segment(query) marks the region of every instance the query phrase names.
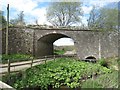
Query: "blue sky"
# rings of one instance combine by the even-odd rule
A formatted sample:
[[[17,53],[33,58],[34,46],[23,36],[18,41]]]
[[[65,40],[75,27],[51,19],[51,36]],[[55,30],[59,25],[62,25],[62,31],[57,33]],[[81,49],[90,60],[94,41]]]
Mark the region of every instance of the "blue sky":
[[[25,20],[27,24],[34,24],[36,19],[37,19],[39,24],[46,24],[51,25],[48,21],[47,23],[46,14],[46,9],[48,6],[49,2],[54,1],[81,1],[79,0],[0,0],[0,6],[3,6],[1,7],[0,8],[0,10],[4,11],[4,15],[6,18],[6,8],[8,3],[10,6],[10,19],[13,19],[17,17],[17,15],[20,11],[24,11],[25,16]],[[82,22],[86,25],[87,25],[87,20],[89,16],[89,14],[91,10],[93,5],[97,6],[98,7],[103,7],[108,4],[112,2],[117,2],[120,0],[80,0],[83,1],[82,9],[84,12],[84,14],[82,18]],[[70,40],[69,40],[69,41],[73,42]]]

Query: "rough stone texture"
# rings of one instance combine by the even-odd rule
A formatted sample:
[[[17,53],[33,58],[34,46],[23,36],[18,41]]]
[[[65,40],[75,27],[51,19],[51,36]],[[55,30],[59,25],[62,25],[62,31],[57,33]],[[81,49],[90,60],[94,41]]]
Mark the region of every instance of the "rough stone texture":
[[[13,28],[9,28],[9,54],[14,53],[18,53],[31,54],[37,57],[47,55],[52,55],[53,53],[53,42],[60,38],[65,37],[69,37],[73,39],[74,41],[75,46],[77,54],[77,55],[80,59],[84,59],[90,56],[92,56],[96,58],[97,59],[104,57],[105,58],[114,56],[118,56],[118,33],[116,32],[105,32],[86,30],[80,30],[62,29],[49,29],[31,28],[15,28],[11,27]],[[2,53],[5,53],[5,30],[1,30],[3,31],[2,40]]]
[[[0,54],[2,54],[2,32],[1,31],[3,30],[0,30]],[[1,59],[1,58],[0,57],[0,59]]]
[[[9,54],[17,53],[32,54],[33,48],[33,30],[32,29],[18,28],[10,28],[9,31],[9,36],[8,51]],[[6,38],[5,34],[5,30],[2,30],[2,53],[5,53],[5,36]]]
[[[101,36],[102,34],[101,39],[101,51],[102,57],[109,57],[114,56],[118,56],[118,33],[112,32],[106,32],[102,33],[101,31]]]

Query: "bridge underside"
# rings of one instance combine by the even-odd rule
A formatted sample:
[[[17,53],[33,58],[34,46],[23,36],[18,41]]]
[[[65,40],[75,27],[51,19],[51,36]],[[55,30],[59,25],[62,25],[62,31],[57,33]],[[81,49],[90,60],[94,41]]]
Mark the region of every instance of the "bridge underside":
[[[46,35],[41,38],[37,41],[37,54],[36,52],[37,57],[48,55],[52,55],[55,53],[53,52],[54,48],[53,43],[57,40],[64,37],[68,37],[68,36],[61,34],[48,34],[50,35]]]

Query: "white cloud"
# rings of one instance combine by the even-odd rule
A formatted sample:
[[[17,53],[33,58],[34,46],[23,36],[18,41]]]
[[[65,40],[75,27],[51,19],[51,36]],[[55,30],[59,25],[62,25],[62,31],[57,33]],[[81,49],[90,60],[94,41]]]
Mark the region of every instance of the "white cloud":
[[[53,43],[53,44],[57,46],[61,46],[70,45],[74,45],[74,41],[70,38],[62,38],[57,40]]]
[[[92,6],[88,7],[87,6],[83,6],[82,9],[84,13],[85,14],[89,14],[92,9]]]
[[[111,2],[119,2],[119,0],[87,0],[89,1],[85,1],[92,5],[99,7],[102,7]]]
[[[10,4],[10,8],[13,8],[17,10],[18,11],[30,12],[31,11],[37,6],[37,2],[30,0],[15,0],[17,1],[13,0],[7,0],[7,3]]]
[[[31,14],[32,16],[33,14],[34,18],[35,16],[38,21],[38,24],[44,24],[48,23],[46,17],[46,8],[45,7],[43,8],[38,8],[33,10]]]
[[[29,20],[26,22],[31,21],[28,23],[32,23],[32,25],[35,21],[36,18],[37,19],[39,24],[51,24],[47,22],[46,17],[46,7],[41,8],[37,8],[38,4],[38,2],[41,3],[39,2],[43,2],[43,0],[3,0],[5,1],[0,1],[1,4],[2,2],[2,6],[0,3],[1,6],[7,7],[7,4],[9,4],[10,8],[11,11],[13,9],[17,11],[13,12],[11,12],[12,14],[10,17],[10,19],[16,18],[16,16],[20,11],[24,11],[25,16],[27,17],[27,15],[34,17],[34,19],[32,18],[31,20],[27,19]],[[4,9],[6,9],[5,7]],[[32,21],[33,19],[34,21]]]
[[[87,26],[88,21],[87,23],[87,21],[88,17],[84,17],[86,16],[82,17],[82,23]]]
[[[10,4],[10,10],[14,9],[17,11],[13,12],[10,12],[13,14],[10,16],[10,20],[12,18],[16,18],[16,16],[20,11],[24,11],[25,16],[27,17],[27,15],[34,17],[34,19],[32,18],[29,20],[27,20],[31,22],[29,23],[33,23],[35,22],[35,19],[37,19],[39,24],[47,24],[51,25],[48,21],[47,23],[46,14],[46,7],[38,8],[39,7],[39,3],[42,2],[49,2],[52,0],[0,0],[0,6],[3,6],[1,7],[0,8],[1,10],[2,8],[6,11],[7,4]],[[86,1],[82,1],[87,4],[94,5],[102,7],[102,6],[106,5],[107,2],[117,2],[120,0],[84,0]],[[82,6],[82,8],[84,12],[84,14],[89,14],[92,8],[92,6]],[[82,17],[83,20],[81,20],[85,23],[88,22],[84,19],[86,19],[86,17]],[[34,21],[32,21],[33,19]]]

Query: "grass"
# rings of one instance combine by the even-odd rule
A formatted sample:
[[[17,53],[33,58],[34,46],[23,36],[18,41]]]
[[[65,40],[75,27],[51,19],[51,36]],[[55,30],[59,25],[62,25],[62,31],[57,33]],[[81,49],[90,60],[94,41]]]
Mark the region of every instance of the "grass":
[[[116,70],[116,67],[118,69],[119,62],[120,60],[119,61],[117,57],[111,57],[109,58],[103,59],[103,58],[99,60],[98,59],[98,63],[102,65],[103,66],[105,66],[111,69]]]
[[[110,73],[103,75],[100,76],[95,79],[91,79],[87,80],[86,81],[82,83],[82,88],[118,88],[118,72],[116,71],[112,72],[114,73]]]
[[[31,55],[19,54],[14,54],[8,55],[2,54],[4,55],[0,55],[1,61],[1,63],[7,63],[9,58],[10,62],[17,62],[29,60],[33,58]]]
[[[65,52],[65,50],[54,50],[54,54],[61,55],[63,55]]]

